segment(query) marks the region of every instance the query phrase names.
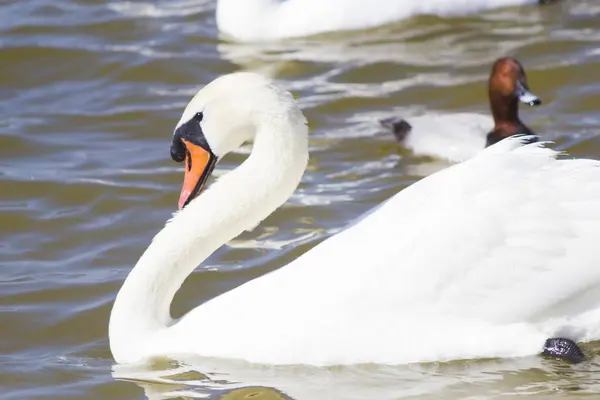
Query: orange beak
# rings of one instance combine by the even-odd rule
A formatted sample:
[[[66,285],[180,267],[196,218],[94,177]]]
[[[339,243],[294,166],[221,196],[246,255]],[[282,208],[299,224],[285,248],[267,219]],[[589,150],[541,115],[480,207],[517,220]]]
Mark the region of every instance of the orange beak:
[[[212,170],[214,166],[215,157],[208,151],[201,147],[186,140],[182,139],[182,141],[186,147],[185,170],[183,185],[178,204],[180,210],[197,196],[200,192]]]

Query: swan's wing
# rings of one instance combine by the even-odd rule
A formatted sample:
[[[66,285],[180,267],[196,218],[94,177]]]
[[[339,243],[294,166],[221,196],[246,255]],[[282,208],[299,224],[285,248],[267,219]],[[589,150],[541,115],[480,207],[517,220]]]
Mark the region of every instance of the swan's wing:
[[[425,178],[397,194],[355,225],[328,239],[285,266],[215,298],[187,314],[176,326],[182,335],[197,331],[202,354],[237,357],[261,362],[330,364],[371,362],[398,363],[490,356],[518,356],[540,352],[545,339],[567,328],[572,339],[597,339],[600,335],[597,307],[600,303],[600,180],[600,162],[587,160],[555,160],[556,153],[537,144],[521,146],[519,138],[510,138],[490,147],[472,159]],[[552,319],[557,316],[575,317],[587,311],[592,313],[570,320]]]
[[[397,311],[408,308],[442,312],[450,316],[485,319],[491,322],[507,322],[524,321],[551,315],[579,313],[600,305],[600,249],[597,244],[600,238],[600,163],[592,160],[557,160],[555,152],[535,144],[521,147],[519,139],[509,139],[489,148],[473,159],[428,177],[401,192],[356,225],[324,242],[281,271],[299,284],[310,285],[311,290],[331,290],[331,285],[336,285],[336,295],[347,307],[358,307],[362,304]]]

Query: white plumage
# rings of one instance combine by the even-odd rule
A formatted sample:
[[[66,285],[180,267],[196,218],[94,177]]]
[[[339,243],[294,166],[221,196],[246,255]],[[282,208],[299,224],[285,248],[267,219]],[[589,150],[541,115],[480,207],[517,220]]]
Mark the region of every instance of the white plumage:
[[[209,142],[230,131],[230,126],[252,124],[256,136],[253,152],[244,164],[220,179],[173,218],[154,240],[127,279],[116,300],[110,323],[111,351],[118,362],[135,362],[153,355],[194,354],[274,364],[310,364],[401,363],[483,357],[509,357],[540,353],[545,339],[559,334],[577,340],[600,339],[600,206],[600,162],[591,160],[557,159],[557,153],[538,144],[522,145],[521,137],[508,138],[478,153],[475,157],[427,177],[400,192],[353,226],[330,238],[287,265],[202,304],[177,321],[170,320],[169,305],[181,282],[214,250],[277,208],[293,191],[306,164],[307,149],[305,120],[290,96],[265,79],[249,73],[228,75],[215,81],[197,95],[188,107],[206,110],[203,123],[215,115],[245,116],[249,121],[214,120],[203,130]]]
[[[403,145],[418,155],[431,156],[453,162],[459,162],[469,159],[484,149],[486,145],[486,135],[494,128],[494,122],[491,116],[474,113],[464,113],[444,114],[429,113],[425,115],[408,118],[412,130],[403,140]]]
[[[537,0],[371,0],[367,3],[363,0],[217,0],[217,25],[221,32],[239,41],[258,41],[311,35],[328,32],[369,28],[419,15],[430,14],[445,16],[456,16],[494,8],[538,3]]]

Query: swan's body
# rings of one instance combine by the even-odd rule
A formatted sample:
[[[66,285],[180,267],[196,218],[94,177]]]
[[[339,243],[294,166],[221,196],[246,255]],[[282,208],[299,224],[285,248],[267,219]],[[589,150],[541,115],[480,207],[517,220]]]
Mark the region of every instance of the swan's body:
[[[426,1],[416,0],[370,0],[368,5],[363,0],[217,0],[217,24],[221,32],[237,40],[244,41],[256,41],[305,36],[328,32],[370,28],[419,15],[432,14],[443,16],[453,16],[467,14],[494,8],[538,3],[540,0],[430,0]]]
[[[211,253],[244,230],[253,227],[283,203],[297,187],[307,162],[307,127],[290,94],[279,89],[265,79],[248,73],[225,76],[206,86],[188,105],[176,132],[174,146],[184,129],[201,129],[214,154],[220,156],[254,135],[254,149],[245,163],[221,178],[186,206],[158,233],[127,279],[117,297],[110,319],[110,347],[119,363],[139,361],[151,356],[187,353],[276,364],[301,363],[317,365],[363,363],[400,363],[477,357],[516,356],[540,353],[545,339],[559,333],[580,340],[600,339],[600,251],[597,245],[600,235],[600,162],[588,160],[556,160],[556,153],[535,144],[523,146],[520,138],[509,138],[480,152],[476,157],[425,178],[402,191],[351,227],[330,238],[286,266],[206,302],[174,322],[168,307],[182,282]],[[200,110],[199,123],[191,122]]]

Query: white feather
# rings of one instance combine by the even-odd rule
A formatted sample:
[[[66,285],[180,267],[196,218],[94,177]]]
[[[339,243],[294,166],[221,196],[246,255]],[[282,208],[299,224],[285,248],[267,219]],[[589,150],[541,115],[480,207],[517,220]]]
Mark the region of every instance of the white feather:
[[[115,302],[110,323],[111,350],[118,362],[135,362],[154,355],[193,354],[274,364],[310,364],[317,365],[371,363],[395,364],[480,357],[508,357],[540,353],[545,339],[559,334],[577,340],[600,339],[600,206],[600,162],[591,160],[557,159],[558,154],[540,144],[524,145],[521,137],[508,138],[482,151],[469,160],[429,176],[397,194],[349,228],[328,239],[289,264],[198,306],[176,322],[171,319],[169,309],[173,296],[188,274],[217,248],[276,209],[294,190],[306,165],[307,133],[303,117],[289,96],[251,74],[236,74],[232,85],[211,84],[218,95],[222,115],[246,116],[257,121],[254,150],[246,162],[220,179],[182,211],[161,231],[128,277]],[[218,135],[229,130],[224,126],[205,135]],[[240,101],[236,97],[249,95],[257,102]],[[246,127],[246,121],[220,121]],[[204,96],[201,91],[194,101],[200,107]],[[246,111],[237,108],[228,113],[227,107],[247,107]],[[257,113],[271,116],[256,119]]]
[[[426,1],[414,0],[370,0],[368,4],[363,0],[217,0],[217,24],[221,32],[241,41],[255,41],[304,36],[328,32],[369,28],[408,18],[416,15],[431,14],[443,16],[453,16],[467,14],[494,8],[537,3],[537,0],[430,0]]]
[[[403,141],[403,145],[418,155],[435,157],[453,162],[459,162],[467,160],[482,151],[486,145],[486,135],[494,128],[494,120],[489,116],[473,113],[441,114],[429,113],[425,115],[407,118],[412,128]]]

